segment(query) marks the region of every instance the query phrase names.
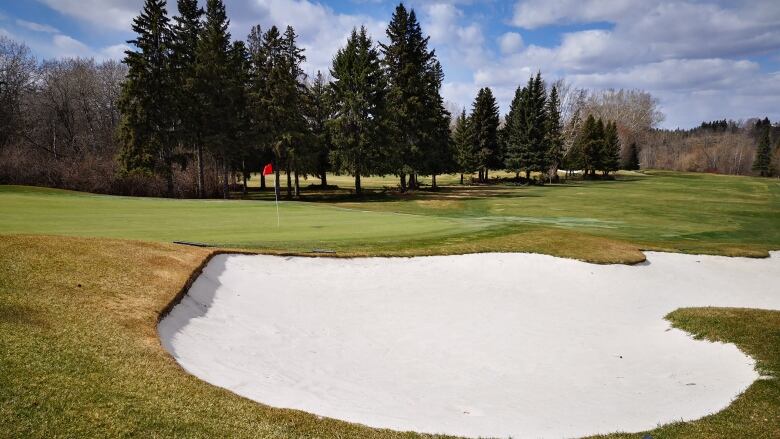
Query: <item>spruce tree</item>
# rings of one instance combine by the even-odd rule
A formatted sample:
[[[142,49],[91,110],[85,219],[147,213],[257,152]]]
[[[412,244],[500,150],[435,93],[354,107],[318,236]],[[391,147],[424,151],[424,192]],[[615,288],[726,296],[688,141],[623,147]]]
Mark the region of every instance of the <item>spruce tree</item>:
[[[285,162],[287,173],[287,197],[291,198],[291,175],[294,175],[295,197],[300,196],[299,176],[310,168],[313,153],[305,114],[305,102],[306,96],[305,77],[301,65],[305,61],[304,50],[297,45],[297,36],[292,26],[287,26],[282,39],[282,62],[276,63],[277,67],[284,67],[277,70],[281,76],[272,76],[272,85],[275,91],[280,92],[279,96],[285,96],[284,101],[286,105],[282,106],[283,112],[280,118],[283,122],[283,131],[280,139],[276,143],[279,158],[283,156],[287,158]]]
[[[442,65],[435,59],[428,74],[429,79],[427,84],[429,105],[429,128],[426,133],[426,141],[427,147],[420,163],[420,170],[425,174],[431,176],[432,181],[431,185],[432,189],[437,189],[437,175],[453,171],[455,167],[452,138],[450,129],[451,121],[451,115],[446,109],[440,91],[444,77]]]
[[[598,156],[601,152],[600,141],[597,126],[597,122],[594,116],[590,114],[585,121],[578,136],[577,143],[577,147],[579,155],[579,164],[583,171],[583,176],[587,177],[595,174],[595,170],[598,165]]]
[[[770,142],[770,132],[769,127],[765,127],[761,136],[757,147],[755,159],[753,163],[752,170],[759,173],[762,177],[771,175],[771,164],[772,154]]]
[[[598,169],[604,170],[605,160],[605,125],[602,118],[598,118],[593,128],[589,144],[590,146],[588,150],[590,156],[589,160],[591,164],[591,176],[595,176]]]
[[[543,172],[547,170],[547,150],[545,142],[546,114],[546,93],[545,86],[540,73],[537,73],[537,75],[529,81],[526,103],[525,118],[524,124],[525,134],[528,144],[528,156],[526,169],[539,172]]]
[[[135,39],[127,41],[137,49],[126,51],[124,62],[128,67],[127,78],[123,85],[119,105],[122,115],[119,131],[121,146],[119,160],[124,171],[152,173],[160,171],[165,178],[168,197],[174,195],[173,168],[176,143],[173,134],[174,120],[171,116],[172,92],[174,88],[170,57],[171,43],[171,31],[164,0],[146,0],[140,15],[133,20],[132,29],[137,35]]]
[[[529,153],[529,144],[525,127],[527,104],[528,87],[522,87],[518,86],[513,99],[510,105],[510,110],[506,117],[505,125],[502,131],[503,142],[505,151],[504,164],[507,170],[518,174],[522,171],[526,171],[526,176],[530,172]]]
[[[201,19],[204,13],[203,9],[198,6],[197,0],[178,0],[177,4],[179,13],[174,19],[174,25],[172,29],[172,43],[173,97],[174,101],[172,111],[175,115],[175,131],[177,140],[180,145],[194,152],[197,166],[197,196],[202,198],[204,194],[203,182],[204,178],[203,149],[200,140],[200,120],[197,96],[195,71],[198,40],[202,29]]]
[[[558,95],[557,88],[553,86],[546,104],[545,144],[547,149],[547,162],[549,166],[548,171],[556,175],[558,170],[562,164],[564,151],[563,128],[561,117],[560,101]]]
[[[356,194],[362,194],[361,176],[373,174],[383,174],[388,171],[388,163],[390,156],[383,146],[385,140],[392,135],[392,126],[388,122],[386,105],[387,99],[387,87],[378,51],[375,47],[365,28],[361,27],[359,31],[353,30],[345,47],[339,50],[334,58],[331,71],[335,116],[331,122],[334,143],[333,158],[336,169],[354,176]]]
[[[626,162],[623,169],[630,170],[640,170],[639,151],[637,144],[635,142],[630,145]]]
[[[620,165],[620,141],[618,135],[616,121],[608,121],[604,128],[604,136],[602,144],[603,152],[602,150],[601,168],[605,176],[614,171],[617,171]]]
[[[490,88],[485,87],[480,90],[474,102],[470,118],[473,131],[473,148],[476,154],[480,182],[487,182],[489,169],[499,156],[497,131],[499,122],[498,106]]]
[[[457,171],[460,172],[460,183],[464,184],[464,174],[470,174],[477,170],[477,160],[474,148],[474,144],[473,133],[469,117],[468,117],[464,108],[461,113],[456,119],[453,135],[453,143],[456,166]]]
[[[315,175],[320,178],[322,187],[327,187],[327,174],[330,170],[330,160],[329,158],[332,147],[332,143],[331,134],[328,125],[333,116],[330,87],[322,72],[318,71],[314,79],[308,89],[308,98],[307,115],[309,124],[309,128],[313,136],[314,148],[314,159],[315,163],[314,167]]]
[[[437,80],[436,61],[434,52],[428,49],[429,38],[424,36],[414,10],[408,11],[401,2],[396,8],[386,31],[389,42],[380,46],[384,55],[383,59],[389,87],[388,94],[390,117],[399,135],[397,161],[397,165],[402,190],[406,190],[406,174],[410,176],[409,185],[412,189],[416,187],[416,176],[430,149],[438,147],[438,140],[432,134],[440,123],[442,115],[437,103],[441,98],[439,91],[441,84]]]

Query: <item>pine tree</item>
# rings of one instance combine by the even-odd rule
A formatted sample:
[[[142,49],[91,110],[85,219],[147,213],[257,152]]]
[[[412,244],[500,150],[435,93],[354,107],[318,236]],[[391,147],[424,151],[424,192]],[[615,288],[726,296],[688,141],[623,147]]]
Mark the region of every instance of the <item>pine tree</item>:
[[[591,113],[587,118],[582,126],[576,142],[576,148],[578,149],[579,159],[577,164],[582,168],[584,178],[595,174],[595,170],[598,165],[598,156],[601,150],[600,145],[596,118]]]
[[[517,87],[515,95],[510,105],[510,110],[506,117],[505,125],[502,131],[502,135],[505,151],[504,164],[507,170],[518,174],[522,171],[525,171],[527,176],[530,172],[529,153],[529,144],[525,127],[527,104],[528,87]]]
[[[605,161],[604,148],[605,140],[605,127],[603,119],[599,118],[594,125],[589,144],[588,152],[590,156],[589,161],[591,165],[591,176],[595,176],[598,169],[604,170]]]
[[[272,83],[275,90],[281,93],[277,96],[285,96],[283,102],[287,104],[279,108],[284,109],[280,119],[283,123],[283,131],[280,139],[276,143],[277,157],[286,157],[285,163],[287,172],[287,197],[291,198],[291,175],[294,175],[295,197],[300,196],[299,176],[311,167],[312,154],[308,128],[305,116],[305,97],[306,93],[305,78],[301,65],[305,61],[304,50],[297,46],[297,36],[292,26],[287,26],[282,41],[282,62],[277,63],[277,67],[285,67],[277,69],[280,76],[272,76]]]
[[[763,131],[757,147],[756,154],[752,167],[753,171],[758,172],[760,176],[771,176],[771,164],[772,154],[770,142],[770,132],[769,127],[763,129]]]
[[[247,39],[249,62],[249,81],[247,94],[251,133],[255,140],[253,147],[256,159],[256,169],[260,169],[269,162],[273,162],[275,171],[276,183],[274,187],[278,197],[278,165],[275,161],[275,156],[270,145],[275,135],[274,129],[277,127],[272,123],[269,108],[269,81],[270,71],[273,65],[268,43],[265,37],[271,37],[278,52],[281,53],[281,43],[278,30],[274,27],[264,34],[260,25],[255,25],[251,29]],[[266,189],[266,179],[264,175],[260,175],[260,189]]]
[[[389,155],[387,150],[382,147],[384,138],[392,136],[392,126],[388,123],[386,106],[387,98],[387,87],[380,61],[379,54],[365,28],[361,26],[360,31],[354,29],[345,47],[339,50],[334,58],[331,74],[334,79],[332,83],[335,115],[330,124],[333,134],[334,145],[333,158],[336,169],[354,176],[356,194],[362,194],[361,177],[365,175],[387,173]]]
[[[409,188],[416,188],[416,175],[430,148],[436,148],[438,140],[431,135],[440,123],[441,112],[438,106],[440,83],[435,79],[437,75],[435,54],[428,49],[429,38],[424,36],[414,10],[408,11],[401,2],[396,8],[386,31],[389,43],[380,45],[384,56],[383,61],[386,71],[389,85],[388,96],[390,116],[400,137],[397,167],[402,190],[406,190],[406,174],[410,175]]]
[[[123,116],[119,130],[119,135],[121,143],[120,160],[122,168],[127,172],[151,173],[160,171],[164,176],[169,197],[174,195],[173,178],[173,170],[175,147],[173,132],[174,121],[170,112],[172,100],[171,93],[173,88],[170,58],[171,40],[171,31],[164,0],[146,0],[140,15],[133,20],[132,29],[137,35],[135,39],[127,42],[135,46],[138,50],[127,50],[124,62],[128,67],[128,73],[122,89],[119,106]]]
[[[476,154],[480,182],[487,182],[489,169],[496,161],[499,156],[497,131],[499,122],[498,106],[490,88],[485,87],[480,90],[474,102],[470,118],[473,131],[473,137],[474,143],[473,148]]]
[[[222,169],[222,190],[224,199],[229,197],[229,175],[234,157],[231,150],[230,132],[232,123],[231,118],[231,89],[233,85],[230,72],[230,35],[227,30],[229,23],[223,2],[219,0],[207,0],[206,19],[196,51],[197,61],[195,68],[195,88],[200,108],[200,124],[203,144],[219,159]]]
[[[605,176],[609,174],[609,172],[617,171],[620,165],[620,141],[618,135],[616,121],[610,121],[605,125],[604,132],[604,137],[602,145],[603,150],[601,154],[602,158],[601,161],[602,165],[601,168]]]
[[[624,169],[629,170],[640,170],[639,151],[638,147],[636,143],[631,143],[628,153],[628,157],[624,165]]]
[[[197,195],[202,198],[204,194],[203,182],[204,178],[203,149],[200,140],[200,117],[198,113],[199,107],[197,99],[195,68],[197,46],[202,27],[201,19],[204,13],[203,9],[198,7],[197,0],[178,0],[177,4],[179,13],[174,19],[174,25],[172,29],[172,49],[173,91],[176,137],[179,144],[194,151],[197,165]]]
[[[327,174],[330,170],[330,162],[329,158],[332,147],[332,138],[328,125],[333,116],[330,87],[321,71],[318,71],[313,82],[310,85],[308,91],[308,116],[309,128],[312,134],[314,143],[315,155],[315,174],[321,181],[323,187],[327,187]]]
[[[228,140],[231,145],[231,153],[233,166],[239,166],[243,180],[243,191],[245,196],[247,191],[247,182],[251,169],[251,164],[254,159],[254,151],[248,100],[248,87],[250,80],[249,57],[245,44],[241,41],[236,41],[230,46],[228,61],[230,86],[226,91],[230,100],[229,130]]]
[[[546,104],[545,144],[547,149],[547,162],[549,166],[550,175],[557,175],[558,170],[562,164],[564,151],[563,128],[561,117],[560,101],[558,95],[557,88],[553,86]]]
[[[453,135],[453,139],[455,154],[456,169],[460,172],[460,180],[462,185],[464,182],[464,174],[470,174],[477,170],[477,160],[474,148],[473,132],[471,126],[470,120],[464,109],[456,119]]]
[[[546,93],[545,86],[540,73],[536,73],[538,74],[529,82],[527,95],[524,126],[526,139],[528,143],[528,163],[525,169],[540,172],[547,171],[548,166],[547,161],[547,148],[545,143],[546,113]]]

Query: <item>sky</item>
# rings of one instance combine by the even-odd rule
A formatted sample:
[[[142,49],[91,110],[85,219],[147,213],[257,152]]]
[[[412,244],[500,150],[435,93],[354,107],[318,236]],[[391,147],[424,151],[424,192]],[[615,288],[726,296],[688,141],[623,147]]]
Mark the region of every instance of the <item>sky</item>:
[[[414,9],[442,64],[446,75],[442,93],[454,108],[469,107],[480,87],[491,86],[502,109],[506,113],[515,88],[539,70],[547,81],[562,78],[576,86],[597,89],[622,88],[647,90],[660,100],[660,110],[667,116],[660,126],[667,128],[690,128],[706,120],[729,118],[736,120],[767,116],[774,121],[780,120],[780,0],[408,0],[406,6]],[[0,0],[0,34],[26,43],[39,59],[79,56],[121,60],[131,38],[130,23],[140,10],[143,0]],[[397,2],[385,0],[225,0],[233,39],[245,39],[251,25],[293,25],[307,54],[306,70],[327,72],[336,50],[344,44],[351,28],[365,24],[375,41],[385,41],[385,29]],[[169,0],[168,12],[176,14],[175,0]]]

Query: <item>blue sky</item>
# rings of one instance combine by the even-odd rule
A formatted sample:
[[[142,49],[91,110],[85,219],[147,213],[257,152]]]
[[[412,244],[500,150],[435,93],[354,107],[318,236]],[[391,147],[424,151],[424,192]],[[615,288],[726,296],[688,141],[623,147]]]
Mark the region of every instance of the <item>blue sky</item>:
[[[662,127],[691,127],[703,120],[763,116],[780,120],[780,0],[411,0],[406,5],[415,9],[445,68],[446,78],[443,93],[453,108],[468,106],[480,87],[491,86],[505,111],[517,85],[526,81],[529,75],[540,70],[547,79],[563,79],[575,86],[591,88],[640,88],[656,96],[666,117]],[[0,34],[26,42],[40,59],[72,56],[121,59],[128,38],[130,22],[140,9],[143,0],[0,0]],[[385,28],[396,2],[381,0],[225,0],[234,38],[244,38],[251,25],[294,25],[308,56],[307,71],[327,70],[332,57],[353,26],[366,25],[375,39],[383,40]],[[169,1],[169,12],[176,13],[175,1]]]

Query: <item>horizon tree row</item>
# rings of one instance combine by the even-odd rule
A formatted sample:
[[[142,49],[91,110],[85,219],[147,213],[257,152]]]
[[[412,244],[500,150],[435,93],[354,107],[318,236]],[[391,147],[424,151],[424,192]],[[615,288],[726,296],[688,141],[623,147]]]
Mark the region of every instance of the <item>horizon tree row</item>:
[[[202,196],[204,152],[212,154],[221,166],[223,197],[228,197],[230,174],[242,173],[245,187],[247,177],[269,160],[274,164],[277,191],[281,169],[287,173],[287,196],[292,198],[293,177],[296,197],[300,194],[299,178],[314,174],[327,186],[327,171],[353,174],[357,193],[361,192],[360,176],[378,174],[398,174],[402,190],[419,188],[418,175],[434,175],[451,169],[450,117],[440,93],[443,77],[442,68],[423,33],[414,11],[398,5],[387,30],[388,44],[375,45],[364,28],[353,30],[345,46],[334,56],[330,82],[320,71],[311,82],[303,72],[304,52],[298,45],[294,29],[288,26],[282,34],[275,25],[263,32],[259,25],[252,28],[246,42],[232,41],[223,0],[208,0],[205,11],[193,0],[178,0],[179,15],[169,20],[165,0],[146,0],[140,15],[133,22],[135,50],[126,51],[127,75],[119,105],[123,116],[119,134],[122,144],[120,161],[126,173],[158,173],[166,178],[168,194],[174,193],[174,166],[184,167],[194,161],[198,168],[198,194]]]

